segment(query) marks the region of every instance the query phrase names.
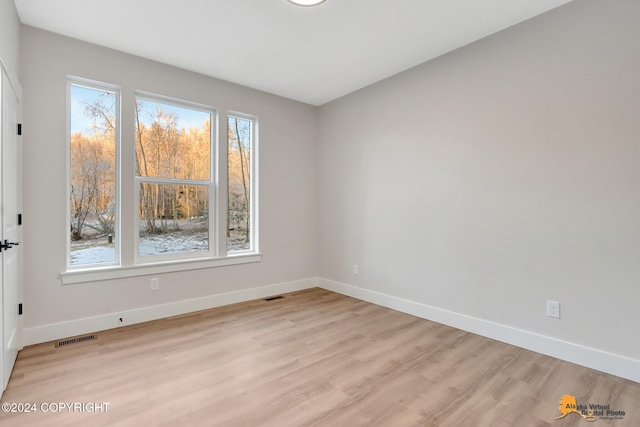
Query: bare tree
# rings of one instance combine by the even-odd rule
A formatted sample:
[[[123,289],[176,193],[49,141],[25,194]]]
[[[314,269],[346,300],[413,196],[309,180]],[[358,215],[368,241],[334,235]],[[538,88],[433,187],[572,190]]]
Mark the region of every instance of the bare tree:
[[[85,228],[89,227],[99,234],[107,234],[113,232],[115,221],[114,201],[115,196],[115,118],[114,95],[104,91],[94,103],[83,102],[85,115],[92,120],[93,135],[84,135],[79,131],[70,136],[71,188],[70,200],[71,206],[71,240],[79,240],[85,238]],[[96,222],[89,222],[90,218]]]
[[[250,242],[250,235],[251,231],[250,222],[250,142],[250,122],[233,117],[230,117],[228,124],[228,179],[229,183],[228,198],[228,223],[227,236],[231,237],[231,230],[235,228],[237,236],[238,231],[243,235],[243,248]]]

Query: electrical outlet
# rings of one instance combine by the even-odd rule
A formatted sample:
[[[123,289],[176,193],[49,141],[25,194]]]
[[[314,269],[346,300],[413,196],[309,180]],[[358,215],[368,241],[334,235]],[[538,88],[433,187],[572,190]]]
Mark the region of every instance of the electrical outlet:
[[[150,281],[150,289],[151,291],[155,291],[159,290],[159,278],[152,278]]]
[[[549,300],[547,302],[547,316],[550,317],[559,319],[560,317],[560,302]]]
[[[353,267],[353,275],[359,275],[359,266],[356,264],[354,264]]]

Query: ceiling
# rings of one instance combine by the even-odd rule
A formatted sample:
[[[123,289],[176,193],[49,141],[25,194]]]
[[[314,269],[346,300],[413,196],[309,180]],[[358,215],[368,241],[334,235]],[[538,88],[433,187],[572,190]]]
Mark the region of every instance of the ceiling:
[[[316,7],[300,7],[283,0],[60,0],[14,0],[22,23],[150,59],[314,105],[320,105],[566,3],[571,0],[329,0]]]

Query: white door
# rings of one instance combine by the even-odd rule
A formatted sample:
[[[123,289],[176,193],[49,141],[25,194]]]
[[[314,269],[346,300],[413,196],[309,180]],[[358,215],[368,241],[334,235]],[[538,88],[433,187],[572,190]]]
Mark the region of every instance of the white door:
[[[20,228],[18,223],[19,179],[19,165],[17,128],[18,118],[18,98],[4,71],[1,84],[2,104],[0,114],[2,118],[0,177],[1,198],[0,221],[2,228],[0,249],[2,288],[2,390],[6,388],[19,349],[21,344],[18,333],[18,288],[20,277],[20,259],[21,247],[13,244],[20,242]]]

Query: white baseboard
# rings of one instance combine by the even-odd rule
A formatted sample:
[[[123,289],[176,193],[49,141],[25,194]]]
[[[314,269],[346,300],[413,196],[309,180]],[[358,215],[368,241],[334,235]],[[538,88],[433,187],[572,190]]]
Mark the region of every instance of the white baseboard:
[[[430,320],[536,352],[627,379],[640,383],[640,360],[637,360],[596,349],[496,323],[412,301],[326,279],[318,278],[318,286],[325,289],[422,318]]]
[[[279,294],[312,288],[317,286],[317,278],[301,280],[253,288],[170,303],[74,320],[70,321],[23,329],[23,345],[30,345],[115,328],[119,326],[129,325],[217,307],[262,298]],[[124,322],[118,321],[121,316]]]
[[[416,302],[322,278],[311,278],[301,280],[265,286],[142,308],[41,326],[22,329],[23,345],[30,345],[114,328],[120,326],[139,323],[266,297],[279,294],[318,287],[453,327],[583,366],[601,371],[640,383],[640,361],[592,348],[450,311]],[[119,322],[120,316],[125,321]]]

